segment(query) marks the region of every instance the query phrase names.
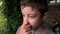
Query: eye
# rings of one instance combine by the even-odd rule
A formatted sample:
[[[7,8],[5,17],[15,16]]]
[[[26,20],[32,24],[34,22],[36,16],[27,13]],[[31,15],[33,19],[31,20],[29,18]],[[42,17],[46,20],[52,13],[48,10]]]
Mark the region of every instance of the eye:
[[[36,17],[32,15],[30,16],[28,17],[30,18],[34,18]]]

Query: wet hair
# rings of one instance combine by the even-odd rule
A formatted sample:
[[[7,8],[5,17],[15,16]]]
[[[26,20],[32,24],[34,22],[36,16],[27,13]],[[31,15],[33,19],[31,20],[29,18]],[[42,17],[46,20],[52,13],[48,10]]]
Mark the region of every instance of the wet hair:
[[[25,6],[23,7],[29,6],[33,8],[34,9],[38,9],[36,10],[40,11],[41,15],[45,15],[43,14],[47,12],[48,3],[47,5],[47,0],[20,0],[20,6]]]

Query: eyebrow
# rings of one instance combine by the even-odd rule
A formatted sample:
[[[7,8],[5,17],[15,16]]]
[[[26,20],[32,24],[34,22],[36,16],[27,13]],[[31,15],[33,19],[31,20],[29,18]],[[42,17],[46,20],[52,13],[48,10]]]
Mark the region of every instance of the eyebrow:
[[[31,14],[33,13],[29,14],[27,15],[37,15],[35,14]],[[23,12],[22,14],[24,14]]]
[[[35,14],[27,14],[30,15],[37,15]]]

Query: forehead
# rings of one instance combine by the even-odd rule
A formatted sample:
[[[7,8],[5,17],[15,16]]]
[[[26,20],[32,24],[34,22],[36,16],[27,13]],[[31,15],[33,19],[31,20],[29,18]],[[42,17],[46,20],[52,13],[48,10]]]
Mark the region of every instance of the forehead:
[[[32,13],[36,14],[40,12],[36,9],[32,9],[31,7],[27,6],[26,7],[22,6],[21,5],[21,9],[22,13],[26,13],[26,14],[28,13]]]

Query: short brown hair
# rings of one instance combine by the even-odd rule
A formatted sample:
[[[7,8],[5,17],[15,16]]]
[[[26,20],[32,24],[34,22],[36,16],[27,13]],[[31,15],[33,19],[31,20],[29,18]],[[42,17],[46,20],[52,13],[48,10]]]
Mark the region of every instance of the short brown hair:
[[[40,12],[43,16],[46,11],[47,13],[47,6],[48,8],[47,0],[20,0],[20,6],[29,6],[33,8],[36,8],[39,12],[40,10]]]

